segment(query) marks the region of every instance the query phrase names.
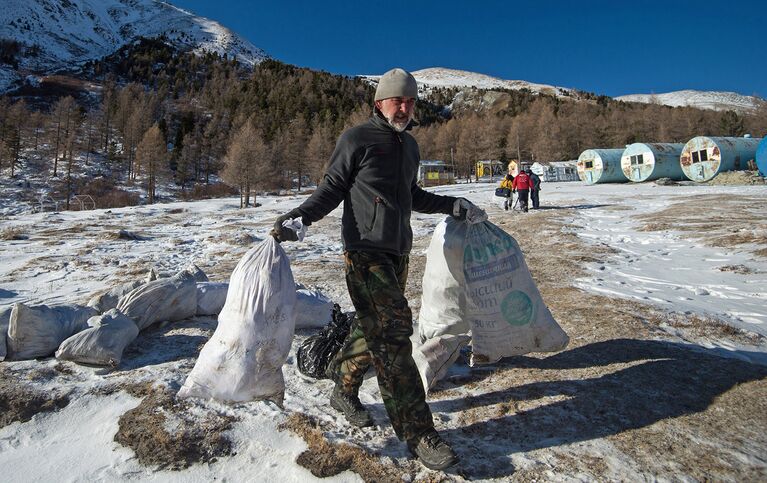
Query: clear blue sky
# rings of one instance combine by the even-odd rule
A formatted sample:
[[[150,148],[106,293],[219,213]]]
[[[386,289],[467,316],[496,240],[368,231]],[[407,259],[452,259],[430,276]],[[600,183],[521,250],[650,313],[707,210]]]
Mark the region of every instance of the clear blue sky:
[[[660,93],[684,89],[730,91],[767,98],[767,0],[693,1],[689,0],[507,1],[346,1],[321,1],[169,0],[174,5],[219,22],[243,36],[277,60],[292,64],[344,75],[380,74],[394,66],[415,70],[431,67],[446,67],[482,73],[506,79],[515,79],[581,89],[611,96],[635,93]]]

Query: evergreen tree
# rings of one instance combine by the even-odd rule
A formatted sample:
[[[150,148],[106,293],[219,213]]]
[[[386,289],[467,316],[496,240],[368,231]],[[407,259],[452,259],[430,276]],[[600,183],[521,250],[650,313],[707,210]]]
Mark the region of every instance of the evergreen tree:
[[[721,131],[724,136],[730,136],[737,137],[742,136],[745,132],[744,119],[734,111],[730,110],[723,113],[721,117],[719,126]]]

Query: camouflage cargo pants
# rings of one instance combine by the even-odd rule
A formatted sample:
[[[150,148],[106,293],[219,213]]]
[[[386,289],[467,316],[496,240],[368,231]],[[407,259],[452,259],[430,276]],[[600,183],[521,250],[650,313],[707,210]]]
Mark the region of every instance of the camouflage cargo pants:
[[[328,376],[340,383],[344,392],[356,394],[370,365],[374,365],[383,402],[395,432],[401,440],[410,440],[433,428],[432,415],[426,402],[422,382],[413,358],[410,337],[413,333],[412,314],[404,294],[407,277],[408,257],[374,252],[345,252],[347,286],[356,311],[356,317],[351,327],[351,331],[344,344],[328,368]]]

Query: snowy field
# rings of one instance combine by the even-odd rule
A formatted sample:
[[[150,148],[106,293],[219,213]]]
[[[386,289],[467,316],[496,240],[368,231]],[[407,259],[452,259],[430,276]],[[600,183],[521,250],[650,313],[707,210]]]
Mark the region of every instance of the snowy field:
[[[764,381],[767,370],[767,186],[658,186],[652,183],[586,186],[580,183],[544,183],[540,210],[526,214],[503,211],[487,182],[435,188],[435,192],[466,197],[487,209],[491,220],[518,239],[546,301],[572,341],[563,353],[514,358],[489,367],[470,368],[461,360],[428,398],[438,427],[462,458],[461,465],[441,477],[459,481],[556,480],[739,480],[767,478],[766,395]],[[232,420],[223,431],[232,449],[214,460],[185,467],[142,461],[133,449],[115,442],[119,419],[148,397],[142,385],[175,393],[193,366],[200,348],[215,329],[215,318],[199,318],[147,329],[126,349],[121,366],[111,371],[47,359],[0,363],[0,403],[17,389],[63,401],[53,411],[41,409],[26,422],[8,421],[0,430],[0,463],[7,481],[211,481],[311,481],[313,465],[296,461],[316,448],[306,434],[297,429],[296,414],[306,415],[329,443],[352,443],[393,474],[409,479],[440,478],[413,461],[390,429],[373,376],[362,385],[361,397],[379,425],[366,431],[351,427],[326,404],[331,382],[310,380],[297,372],[293,351],[312,331],[298,331],[285,369],[287,390],[284,410],[263,401],[232,406],[196,400],[179,415],[158,402],[166,433],[223,418]],[[305,195],[259,198],[260,207],[240,211],[237,198],[93,211],[4,215],[0,220],[0,307],[17,302],[29,304],[85,303],[94,293],[143,276],[153,268],[166,277],[194,262],[214,281],[225,281],[246,249],[266,237],[275,217],[300,204]],[[319,289],[348,311],[353,310],[346,292],[341,254],[340,208],[311,227],[304,242],[285,244],[297,282]],[[413,214],[414,242],[408,296],[417,317],[425,249],[441,216]],[[357,465],[326,478],[329,482],[374,479]],[[729,417],[716,419],[729,429],[709,436],[704,427],[722,410]],[[137,239],[118,238],[119,230],[129,230]],[[713,453],[715,463],[703,463],[698,458]],[[686,367],[707,367],[701,375]]]

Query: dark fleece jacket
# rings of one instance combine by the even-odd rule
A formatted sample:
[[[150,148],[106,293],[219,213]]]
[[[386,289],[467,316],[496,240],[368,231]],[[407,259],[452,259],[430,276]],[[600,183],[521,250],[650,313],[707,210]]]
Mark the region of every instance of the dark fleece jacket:
[[[430,193],[420,188],[416,183],[420,157],[418,146],[413,136],[406,132],[398,133],[377,113],[367,121],[342,133],[337,143],[328,169],[317,190],[297,209],[306,224],[314,222],[329,214],[343,200],[342,236],[345,250],[354,251],[378,251],[401,255],[409,254],[412,246],[411,211],[450,214],[456,198]]]

